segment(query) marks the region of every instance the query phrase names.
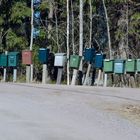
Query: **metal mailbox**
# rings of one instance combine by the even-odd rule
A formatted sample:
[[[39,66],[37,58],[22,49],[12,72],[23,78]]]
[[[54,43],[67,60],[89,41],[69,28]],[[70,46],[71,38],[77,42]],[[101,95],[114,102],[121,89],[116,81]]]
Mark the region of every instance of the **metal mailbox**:
[[[19,65],[19,52],[9,52],[8,55],[8,66],[11,67],[15,67]]]
[[[32,64],[32,51],[28,50],[24,50],[23,52],[22,50],[22,64],[24,64],[28,65]]]
[[[105,73],[113,73],[114,69],[114,60],[106,59],[104,61],[103,68]]]
[[[40,48],[39,51],[39,61],[43,64],[49,63],[48,62],[48,60],[50,49],[46,48]]]
[[[127,61],[126,59],[125,66],[125,71],[129,73],[130,72],[135,72],[136,68],[136,60],[134,59],[128,59]]]
[[[0,54],[0,66],[2,67],[6,67],[8,64],[8,59],[7,55],[3,54]]]
[[[79,68],[81,57],[78,55],[71,55],[70,58],[70,67],[73,68],[77,68],[75,69]]]
[[[103,60],[105,59],[105,55],[100,53],[98,53],[97,55],[96,53],[95,60],[95,67],[98,68],[103,68]]]
[[[136,62],[136,71],[139,72],[140,72],[140,59],[137,59]]]
[[[124,72],[124,62],[126,61],[122,60],[115,60],[114,63],[114,73],[119,74],[123,74]]]
[[[86,48],[84,54],[84,60],[90,62],[94,61],[93,60],[93,57],[95,57],[95,49],[93,48]]]
[[[56,53],[55,55],[54,66],[61,67],[63,67],[65,65],[66,61],[66,54],[64,53]]]

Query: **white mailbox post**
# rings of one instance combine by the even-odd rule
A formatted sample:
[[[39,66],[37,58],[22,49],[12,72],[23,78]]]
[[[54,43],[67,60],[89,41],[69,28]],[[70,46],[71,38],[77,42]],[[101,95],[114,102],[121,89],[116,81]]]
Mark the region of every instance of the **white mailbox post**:
[[[62,75],[63,71],[63,67],[65,66],[66,60],[66,53],[56,53],[55,56],[54,66],[58,67],[57,81],[56,84],[61,84]]]

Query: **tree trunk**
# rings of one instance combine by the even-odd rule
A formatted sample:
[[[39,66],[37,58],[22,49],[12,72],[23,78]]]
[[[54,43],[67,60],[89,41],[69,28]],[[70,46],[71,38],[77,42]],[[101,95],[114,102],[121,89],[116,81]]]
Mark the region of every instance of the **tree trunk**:
[[[69,47],[69,27],[70,29],[69,22],[70,22],[69,17],[69,13],[70,15],[69,10],[69,0],[67,0],[67,85],[71,84],[70,83],[70,77],[69,64],[69,57],[70,53],[69,50],[70,52]]]
[[[90,16],[89,14],[90,18],[90,35],[89,44],[89,48],[91,48],[92,38],[92,0],[89,1],[90,7]],[[88,80],[91,68],[91,64],[89,62],[88,66],[85,79],[84,81],[84,85],[88,84],[87,83],[87,79]]]
[[[30,49],[32,52],[33,42],[33,33],[34,27],[33,23],[34,15],[33,0],[31,2],[31,31],[30,44]],[[30,67],[31,72],[30,75],[30,82],[34,81],[33,80],[33,64],[31,64]]]
[[[105,3],[105,2],[106,1],[102,0],[105,13],[106,20],[107,28],[108,41],[109,53],[110,59],[112,59],[113,58],[112,53],[111,41],[110,32],[109,20],[107,10]]]
[[[79,56],[81,56],[82,58],[83,53],[83,0],[80,0],[80,4],[79,9],[80,9],[79,18],[79,25],[80,23],[79,34],[80,37],[79,42]],[[71,85],[75,85],[76,83],[76,79],[78,72],[78,70],[75,69],[73,74],[72,81]],[[80,63],[79,70],[80,71],[82,72],[82,67],[83,63],[81,62],[84,60],[81,59]]]

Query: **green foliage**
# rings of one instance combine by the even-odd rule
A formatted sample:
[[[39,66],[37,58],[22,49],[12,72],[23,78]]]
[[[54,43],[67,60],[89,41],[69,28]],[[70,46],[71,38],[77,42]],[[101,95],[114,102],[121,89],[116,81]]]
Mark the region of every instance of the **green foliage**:
[[[13,50],[18,50],[25,49],[27,47],[28,43],[25,37],[21,36],[17,36],[15,32],[10,28],[7,33],[6,38],[6,42],[8,49]]]
[[[4,22],[4,21],[3,17],[0,17],[0,27]]]
[[[22,21],[26,18],[31,16],[31,11],[29,7],[26,6],[28,5],[24,2],[17,2],[13,5],[12,9],[11,13],[12,11],[11,16],[11,20],[13,23],[17,23],[20,24],[24,22]]]
[[[39,6],[40,10],[45,11],[43,10],[49,9],[49,2],[47,1],[43,1],[40,6],[40,8]]]

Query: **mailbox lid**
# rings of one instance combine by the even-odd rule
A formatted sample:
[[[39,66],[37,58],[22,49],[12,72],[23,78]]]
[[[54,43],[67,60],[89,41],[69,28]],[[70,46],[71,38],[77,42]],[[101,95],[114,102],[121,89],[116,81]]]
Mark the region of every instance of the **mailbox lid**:
[[[63,67],[65,65],[66,59],[66,53],[56,53],[55,56],[54,66]]]
[[[137,59],[136,62],[136,68],[137,72],[140,72],[140,59]]]
[[[77,68],[75,69],[79,68],[81,57],[82,56],[76,55],[71,55],[70,58],[70,67],[73,68]]]
[[[136,60],[134,59],[127,59],[125,63],[125,71],[128,72],[135,72],[135,71],[136,67],[135,69],[136,64]]]
[[[114,73],[119,74],[123,74],[124,72],[124,65],[125,61],[123,60],[115,60],[114,63]]]
[[[40,48],[39,51],[39,58],[40,62],[44,64],[44,63],[48,63],[48,60],[50,49],[44,48]]]
[[[95,57],[95,49],[93,48],[86,48],[84,54],[84,60],[90,62],[94,61],[93,60],[93,57]]]
[[[28,65],[32,64],[32,51],[28,50],[23,50],[22,53],[22,64]]]
[[[105,55],[100,53],[97,53],[95,57],[95,67],[98,68],[103,68],[103,60],[105,59]]]
[[[19,65],[19,52],[9,52],[8,55],[8,66],[13,67],[15,67]]]
[[[8,56],[4,54],[0,54],[0,66],[2,67],[6,67],[8,64]]]
[[[103,67],[104,65],[104,72],[109,73],[113,72],[114,70],[114,60],[106,59],[104,61]]]

